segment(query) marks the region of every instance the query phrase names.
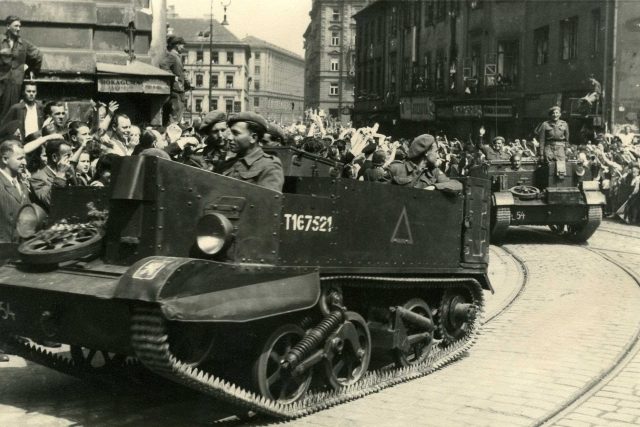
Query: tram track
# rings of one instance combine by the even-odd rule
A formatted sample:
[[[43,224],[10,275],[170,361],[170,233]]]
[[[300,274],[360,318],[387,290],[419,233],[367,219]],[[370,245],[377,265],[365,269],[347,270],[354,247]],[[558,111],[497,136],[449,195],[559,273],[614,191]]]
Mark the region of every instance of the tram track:
[[[617,376],[640,352],[640,322],[631,338],[618,354],[614,361],[555,410],[540,418],[532,425],[536,426],[551,426],[562,419],[603,388]],[[640,292],[640,276],[624,263],[612,257],[609,253],[629,255],[640,255],[640,253],[597,246],[580,246],[585,250],[590,252],[623,271],[636,283]],[[640,233],[630,232],[625,232],[604,226],[597,230],[602,232],[633,239],[640,239]],[[525,226],[526,230],[546,236],[550,233],[538,228]],[[520,260],[526,269],[526,261]],[[513,251],[509,251],[512,255],[517,256]],[[508,250],[503,246],[501,249]]]
[[[504,252],[509,257],[514,260],[515,264],[520,268],[522,277],[518,285],[505,301],[507,301],[500,307],[491,313],[487,312],[485,315],[485,321],[481,324],[485,325],[488,324],[507,311],[508,311],[523,293],[529,280],[529,271],[524,260],[512,251],[507,248],[500,246],[493,246],[494,249]]]
[[[561,420],[566,415],[579,406],[603,388],[616,377],[619,372],[623,370],[632,361],[634,357],[640,353],[640,324],[638,324],[635,332],[632,338],[622,350],[611,365],[597,376],[565,402],[556,410],[536,422],[534,426],[550,426]],[[594,248],[585,247],[584,249],[595,254],[624,271],[630,277],[637,283],[640,292],[640,276],[622,263],[605,254]]]

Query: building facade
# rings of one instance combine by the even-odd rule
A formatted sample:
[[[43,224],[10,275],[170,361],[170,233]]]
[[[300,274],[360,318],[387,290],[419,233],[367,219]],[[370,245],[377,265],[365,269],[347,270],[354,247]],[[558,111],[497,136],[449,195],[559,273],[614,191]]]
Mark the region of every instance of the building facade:
[[[637,122],[638,69],[637,48],[640,44],[640,2],[625,0],[546,1],[542,0],[455,0],[391,1],[379,0],[357,14],[355,120],[359,122],[379,121],[388,131],[397,133],[442,130],[461,139],[474,138],[481,125],[488,131],[488,137],[498,134],[513,137],[527,137],[539,122],[546,119],[548,107],[560,104],[574,131],[586,126],[612,126],[623,121]],[[591,74],[602,83],[605,97],[588,113],[577,111],[578,100],[590,90],[588,78]]]
[[[354,103],[355,65],[355,36],[356,25],[352,17],[372,0],[312,0],[311,21],[304,34],[305,44],[305,88],[304,92],[305,106],[311,108],[322,109],[326,114],[345,122],[350,121]]]
[[[250,110],[250,85],[249,62],[251,55],[251,50],[248,44],[241,41],[217,21],[213,21],[212,43],[210,47],[210,21],[206,19],[196,19],[168,18],[168,35],[176,35],[184,38],[186,43],[186,53],[184,57],[185,74],[189,80],[193,89],[188,92],[186,110],[187,117],[204,116],[208,111],[221,110],[229,113]],[[211,84],[211,98],[209,98],[209,84]],[[211,74],[209,64],[211,60]]]
[[[250,109],[262,115],[268,119],[287,124],[302,120],[304,108],[304,59],[296,54],[253,36],[247,36],[242,41],[251,47],[251,57],[249,61],[249,72],[251,80]]]
[[[70,119],[84,119],[92,108],[90,100],[107,102],[115,99],[120,105],[120,110],[139,122],[160,123],[162,106],[170,94],[171,75],[151,65],[150,51],[153,19],[149,9],[149,0],[114,0],[109,2],[61,0],[41,0],[37,2],[26,0],[2,0],[2,9],[5,13],[19,16],[23,25],[21,35],[39,48],[43,55],[42,70],[36,77],[39,99],[46,102],[53,100],[65,102]],[[161,23],[162,17],[156,15],[155,19]]]

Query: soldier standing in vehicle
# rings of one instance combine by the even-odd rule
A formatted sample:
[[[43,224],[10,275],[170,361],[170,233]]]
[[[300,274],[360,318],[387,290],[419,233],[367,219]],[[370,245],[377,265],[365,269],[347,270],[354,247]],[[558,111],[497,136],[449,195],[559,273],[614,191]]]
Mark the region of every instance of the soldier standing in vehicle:
[[[485,154],[487,161],[498,160],[509,160],[511,155],[504,150],[504,144],[505,140],[502,136],[497,136],[493,138],[491,146],[485,144],[481,146],[481,151]]]
[[[566,146],[569,142],[569,126],[565,121],[560,120],[561,114],[561,109],[557,105],[549,109],[550,120],[545,121],[540,127],[538,136],[540,145],[540,152],[541,160],[548,162],[556,161],[556,175],[562,179],[566,174]]]
[[[233,138],[229,144],[229,150],[237,155],[228,161],[222,174],[229,177],[238,179],[258,185],[276,191],[281,191],[284,183],[284,175],[281,162],[278,157],[266,154],[260,146],[268,127],[266,120],[261,116],[252,112],[243,112],[230,117],[228,121]]]

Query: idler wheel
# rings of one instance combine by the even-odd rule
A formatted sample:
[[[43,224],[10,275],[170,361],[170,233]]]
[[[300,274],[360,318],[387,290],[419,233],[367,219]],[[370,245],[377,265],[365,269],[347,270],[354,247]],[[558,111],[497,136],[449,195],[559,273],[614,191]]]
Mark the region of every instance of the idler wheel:
[[[263,347],[261,353],[256,362],[253,371],[254,382],[262,395],[267,398],[283,403],[290,403],[298,400],[305,394],[311,384],[312,376],[311,368],[298,376],[293,375],[291,370],[284,369],[281,364],[289,350],[303,338],[304,330],[298,326],[290,324],[284,324],[270,335]]]
[[[476,307],[473,303],[471,296],[466,292],[459,290],[450,289],[445,291],[440,306],[438,327],[444,344],[452,343],[464,337],[469,331],[475,319],[476,311]]]
[[[427,331],[412,323],[405,321],[404,324],[406,329],[407,343],[406,349],[397,349],[393,352],[397,367],[404,367],[419,364],[427,358],[433,345],[433,335],[432,331]],[[427,303],[423,300],[419,298],[408,300],[402,307],[414,313],[433,321],[432,313]]]
[[[360,380],[367,371],[371,357],[371,336],[366,322],[363,317],[354,312],[345,312],[345,322],[328,338],[326,347],[328,356],[324,363],[324,368],[328,383],[336,390],[353,384]]]
[[[64,224],[60,224],[49,229],[38,232],[35,236],[21,244],[18,249],[22,261],[31,264],[55,264],[85,257],[95,255],[101,250],[104,233],[102,230],[94,226],[86,224],[78,224],[72,225]]]

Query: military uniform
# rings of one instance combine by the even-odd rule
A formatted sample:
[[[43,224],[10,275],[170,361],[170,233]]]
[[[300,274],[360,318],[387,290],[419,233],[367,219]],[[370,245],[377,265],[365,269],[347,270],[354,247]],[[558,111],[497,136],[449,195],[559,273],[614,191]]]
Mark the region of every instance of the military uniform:
[[[252,152],[242,157],[230,159],[228,163],[226,164],[222,175],[237,179],[264,187],[273,190],[281,192],[284,182],[284,175],[282,165],[279,158],[265,153],[260,147],[256,147]]]
[[[397,185],[405,186],[413,188],[423,189],[432,186],[439,190],[451,192],[458,192],[462,190],[462,184],[457,181],[449,179],[439,168],[427,169],[423,169],[409,159],[402,161],[395,161],[390,164],[388,168],[391,183]]]
[[[506,152],[496,150],[492,147],[488,145],[482,145],[481,149],[485,156],[488,161],[497,160],[510,160],[510,154]]]
[[[541,150],[544,154],[546,160],[550,161],[554,160],[561,161],[566,161],[566,146],[569,141],[569,126],[565,121],[561,120],[554,121],[552,120],[547,120],[541,125],[539,131],[539,139]]]

